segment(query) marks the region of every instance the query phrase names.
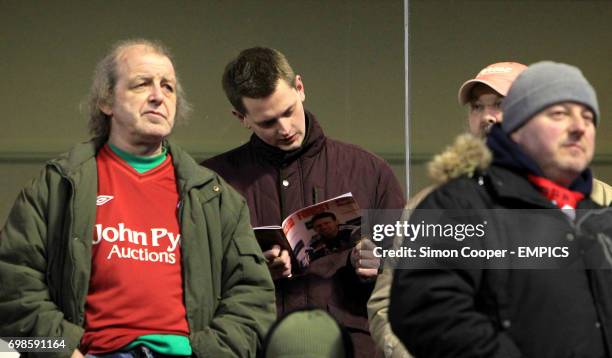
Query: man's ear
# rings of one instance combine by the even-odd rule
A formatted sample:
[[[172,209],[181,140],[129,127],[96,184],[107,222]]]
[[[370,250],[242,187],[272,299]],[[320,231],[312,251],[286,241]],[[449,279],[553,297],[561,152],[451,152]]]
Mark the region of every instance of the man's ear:
[[[110,117],[113,113],[112,112],[112,106],[105,102],[99,102],[98,105],[99,109],[105,114]]]
[[[296,75],[295,78],[294,83],[295,81],[295,88],[298,92],[299,95],[302,102],[304,102],[306,97],[305,94],[304,86],[300,75]]]
[[[250,129],[250,127],[246,122],[244,114],[241,113],[234,109],[231,112],[241,123],[245,128]]]

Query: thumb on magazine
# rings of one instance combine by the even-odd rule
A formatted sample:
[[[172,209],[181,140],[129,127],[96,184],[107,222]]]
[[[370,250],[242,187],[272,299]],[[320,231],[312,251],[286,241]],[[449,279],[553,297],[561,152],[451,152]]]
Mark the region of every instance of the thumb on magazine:
[[[263,252],[264,258],[268,261],[272,260],[275,258],[280,256],[280,253],[281,249],[280,245],[273,245],[272,248]]]
[[[363,237],[356,245],[359,251],[360,250],[373,251],[373,250],[376,246],[371,240],[365,237]]]
[[[380,259],[374,255],[373,251],[376,246],[372,241],[366,238],[362,238],[356,245],[351,252],[351,262],[355,270],[355,273],[362,279],[373,279],[377,276],[380,263]]]
[[[287,250],[281,250],[280,245],[274,245],[271,249],[264,252],[263,253],[267,261],[267,265],[273,280],[278,280],[278,279],[291,277],[291,258]]]

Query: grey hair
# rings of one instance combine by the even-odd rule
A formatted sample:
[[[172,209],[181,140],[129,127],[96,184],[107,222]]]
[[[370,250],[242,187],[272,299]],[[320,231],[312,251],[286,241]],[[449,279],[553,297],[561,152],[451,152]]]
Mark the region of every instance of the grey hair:
[[[100,105],[112,105],[115,93],[115,88],[118,78],[118,56],[129,47],[138,46],[144,46],[151,49],[156,53],[166,57],[173,63],[172,56],[168,49],[161,42],[142,39],[132,39],[118,42],[114,44],[106,55],[96,66],[87,102],[89,117],[88,127],[93,139],[99,147],[108,140],[111,124],[110,117],[101,110]],[[184,122],[191,111],[191,106],[186,99],[184,91],[181,85],[177,73],[176,77],[177,105],[175,118],[177,123]]]

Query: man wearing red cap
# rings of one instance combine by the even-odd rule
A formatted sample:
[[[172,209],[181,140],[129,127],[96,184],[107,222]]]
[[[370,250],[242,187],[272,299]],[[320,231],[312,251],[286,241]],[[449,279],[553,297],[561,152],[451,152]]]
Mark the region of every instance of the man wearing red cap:
[[[475,78],[467,81],[460,87],[458,95],[459,103],[463,105],[469,104],[467,124],[468,122],[469,134],[464,134],[457,139],[456,147],[463,147],[458,151],[465,153],[465,148],[480,144],[480,140],[474,140],[475,136],[480,138],[485,136],[490,126],[502,120],[500,103],[507,93],[513,81],[527,66],[514,62],[498,62],[490,65],[481,70]],[[379,276],[375,287],[368,304],[368,313],[371,333],[379,348],[383,349],[385,357],[398,357],[407,358],[411,356],[391,330],[387,315],[393,271],[391,267],[386,267]],[[429,164],[431,172],[454,172],[457,166],[456,162],[450,163],[440,160],[445,155],[439,155]],[[425,188],[412,197],[405,208],[412,211],[422,199],[438,186],[432,185]],[[476,167],[476,163],[468,166],[472,172]],[[458,172],[453,175],[465,174],[462,172]]]
[[[458,92],[458,98],[461,105],[469,105],[468,118],[469,132],[476,136],[483,136],[491,125],[501,121],[501,103],[511,85],[514,80],[527,66],[514,62],[498,62],[490,65],[481,70],[474,79],[471,79],[463,83]]]

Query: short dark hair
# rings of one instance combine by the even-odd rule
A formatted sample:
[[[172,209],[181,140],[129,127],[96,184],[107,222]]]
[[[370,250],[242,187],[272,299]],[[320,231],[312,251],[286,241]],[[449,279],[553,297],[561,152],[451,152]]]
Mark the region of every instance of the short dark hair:
[[[337,219],[334,213],[330,212],[322,212],[313,216],[311,220],[311,222],[314,226],[314,222],[317,220],[329,217],[330,218],[332,218],[335,222]]]
[[[290,87],[295,87],[295,74],[285,56],[277,50],[271,48],[259,47],[254,47],[241,51],[237,57],[226,65],[222,79],[222,83],[225,94],[235,110],[242,114],[246,114],[246,109],[243,102],[243,97],[256,98],[265,98],[272,94],[276,88],[279,80],[284,80]]]

